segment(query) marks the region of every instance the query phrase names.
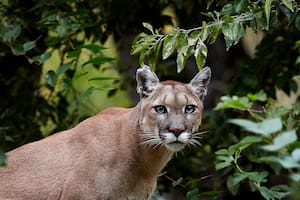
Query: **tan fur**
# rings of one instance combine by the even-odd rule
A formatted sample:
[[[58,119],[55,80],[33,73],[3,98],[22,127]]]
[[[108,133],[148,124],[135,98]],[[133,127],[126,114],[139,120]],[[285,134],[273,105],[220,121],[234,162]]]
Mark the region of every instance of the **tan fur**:
[[[149,96],[143,99],[133,108],[128,109],[120,108],[108,108],[97,115],[87,119],[71,129],[58,133],[39,141],[27,144],[7,153],[8,159],[7,166],[0,169],[0,199],[28,199],[33,200],[50,199],[77,199],[84,200],[91,199],[116,200],[131,199],[138,200],[149,199],[156,185],[156,178],[171,157],[173,152],[170,148],[179,149],[186,144],[177,143],[167,144],[163,141],[164,135],[158,143],[159,136],[169,127],[173,128],[185,124],[186,131],[194,132],[201,123],[202,101],[198,98],[191,85],[174,82],[171,83],[157,83]],[[180,114],[187,104],[197,104],[197,111],[190,116]],[[169,109],[168,116],[161,116],[152,107],[158,104],[166,105]],[[153,135],[158,140],[149,140],[149,134]]]

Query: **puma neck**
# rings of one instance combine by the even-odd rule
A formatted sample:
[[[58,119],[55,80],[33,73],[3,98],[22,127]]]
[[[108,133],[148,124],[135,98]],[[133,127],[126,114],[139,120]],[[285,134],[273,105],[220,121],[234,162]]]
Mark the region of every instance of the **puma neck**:
[[[132,113],[140,113],[136,116],[137,122],[138,120],[136,129],[138,134],[139,141],[136,150],[136,156],[137,162],[135,162],[137,169],[138,173],[143,176],[147,175],[152,176],[157,176],[157,174],[161,173],[162,170],[167,163],[171,158],[173,154],[173,152],[168,149],[164,146],[162,145],[154,146],[150,146],[146,144],[143,143],[142,135],[145,134],[142,129],[140,123],[139,123],[142,110],[142,102],[139,102],[134,109],[135,111]]]
[[[156,176],[161,173],[162,170],[167,163],[171,158],[173,154],[173,152],[169,151],[169,150],[162,146],[158,147],[154,149],[151,149],[151,147],[146,146],[142,146],[138,149],[140,150],[139,161],[137,167],[137,171],[139,175],[143,176],[147,176],[151,177]]]

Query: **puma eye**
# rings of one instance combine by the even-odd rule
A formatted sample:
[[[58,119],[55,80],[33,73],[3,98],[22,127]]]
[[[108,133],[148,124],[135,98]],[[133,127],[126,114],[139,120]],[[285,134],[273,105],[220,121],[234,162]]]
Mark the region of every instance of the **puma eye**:
[[[159,114],[163,114],[167,113],[167,110],[165,106],[161,105],[156,105],[158,106],[154,106],[154,110]]]
[[[185,108],[184,112],[187,114],[192,114],[194,111],[195,113],[196,107],[195,105],[187,105]]]

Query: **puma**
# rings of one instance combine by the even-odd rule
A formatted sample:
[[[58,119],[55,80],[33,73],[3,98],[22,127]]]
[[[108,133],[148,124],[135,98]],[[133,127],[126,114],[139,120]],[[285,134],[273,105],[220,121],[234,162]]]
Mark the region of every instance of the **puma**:
[[[200,71],[188,84],[172,81],[160,82],[156,75],[146,66],[137,70],[136,76],[137,82],[137,91],[141,97],[140,101],[135,107],[127,109],[123,108],[109,108],[92,117],[85,120],[70,130],[63,131],[36,142],[29,143],[7,153],[7,166],[0,168],[0,199],[19,199],[38,200],[47,199],[51,200],[58,199],[85,200],[89,199],[114,200],[133,199],[138,200],[149,199],[156,186],[156,178],[163,168],[171,158],[173,153],[182,149],[187,145],[198,145],[199,131],[203,108],[203,99],[206,94],[212,71],[207,67]]]

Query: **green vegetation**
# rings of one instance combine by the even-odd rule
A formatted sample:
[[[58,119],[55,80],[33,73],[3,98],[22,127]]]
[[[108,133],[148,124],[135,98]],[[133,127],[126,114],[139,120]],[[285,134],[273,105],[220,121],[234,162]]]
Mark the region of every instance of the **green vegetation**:
[[[202,147],[184,150],[184,157],[179,153],[170,163],[159,180],[158,189],[153,199],[160,199],[162,193],[177,190],[188,199],[243,199],[247,198],[260,199],[297,199],[300,189],[300,143],[299,139],[300,109],[299,99],[291,104],[278,99],[278,91],[282,90],[289,95],[298,91],[300,70],[300,4],[294,0],[265,0],[259,1],[235,0],[213,1],[174,0],[141,2],[137,1],[105,0],[100,2],[71,0],[65,1],[58,0],[50,1],[43,0],[21,1],[0,1],[0,64],[0,95],[0,163],[5,164],[5,152],[22,144],[39,139],[51,133],[68,128],[85,118],[108,106],[126,106],[130,104],[127,96],[134,79],[132,72],[138,67],[122,62],[122,42],[132,36],[136,36],[132,43],[131,54],[139,54],[136,64],[148,64],[162,75],[170,75],[166,71],[183,72],[177,76],[187,74],[187,65],[193,65],[200,69],[207,63],[213,44],[219,41],[223,42],[225,47],[221,51],[230,51],[238,46],[249,29],[264,35],[253,57],[242,58],[238,70],[231,65],[234,76],[213,110],[208,110],[203,121],[203,130],[210,130],[203,136]],[[212,66],[213,72],[223,73],[223,68]],[[172,15],[165,15],[165,9],[171,9]],[[171,69],[168,63],[175,63]],[[110,52],[116,47],[116,53]]]

